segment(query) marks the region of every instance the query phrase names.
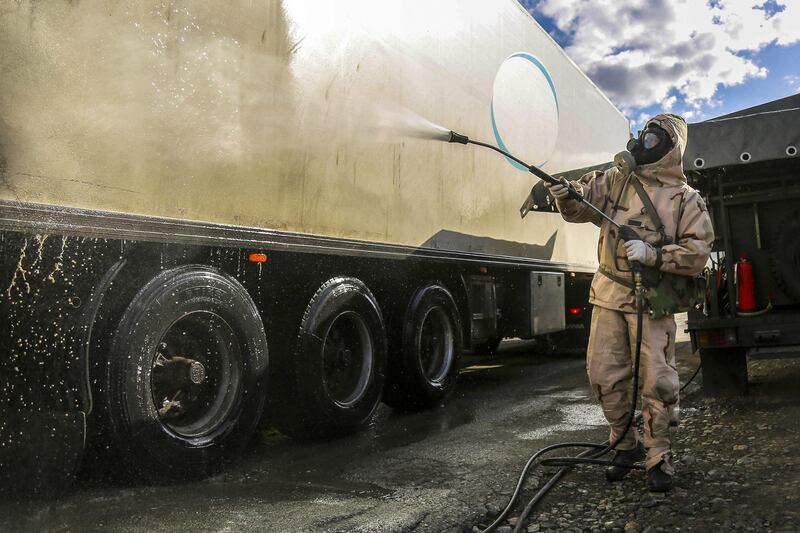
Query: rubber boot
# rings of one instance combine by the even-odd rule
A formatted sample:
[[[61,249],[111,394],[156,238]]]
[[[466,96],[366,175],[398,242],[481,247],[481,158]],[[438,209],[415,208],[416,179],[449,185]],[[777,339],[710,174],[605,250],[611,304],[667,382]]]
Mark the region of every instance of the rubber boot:
[[[647,481],[648,489],[652,492],[668,492],[672,487],[672,476],[664,472],[661,468],[662,462],[647,471]]]
[[[616,450],[612,465],[606,469],[605,473],[607,481],[621,481],[630,471],[630,467],[636,463],[645,460],[646,454],[643,444],[639,442],[636,447],[630,450]]]

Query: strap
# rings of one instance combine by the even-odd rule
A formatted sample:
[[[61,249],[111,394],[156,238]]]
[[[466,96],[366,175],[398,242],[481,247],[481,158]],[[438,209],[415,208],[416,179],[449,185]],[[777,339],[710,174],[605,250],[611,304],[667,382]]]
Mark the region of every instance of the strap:
[[[631,179],[632,174],[628,174],[625,179],[620,189],[619,190],[613,205],[612,206],[612,210],[615,214],[619,208],[619,204],[621,200],[623,194],[627,188],[627,186]]]
[[[601,264],[598,270],[601,274],[607,277],[613,281],[631,289],[636,288],[633,282],[615,274],[608,268]]]
[[[659,215],[648,194],[647,194],[638,178],[633,177],[631,182],[636,192],[640,198],[646,211],[648,216],[656,227],[656,229],[662,236],[662,238],[666,237],[664,229],[665,227]]]

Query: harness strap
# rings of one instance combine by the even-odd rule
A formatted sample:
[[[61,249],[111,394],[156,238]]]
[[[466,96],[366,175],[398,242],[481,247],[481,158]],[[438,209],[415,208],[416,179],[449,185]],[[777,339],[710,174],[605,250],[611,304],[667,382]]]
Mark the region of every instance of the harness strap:
[[[648,216],[656,227],[656,231],[661,235],[662,241],[666,241],[665,226],[658,213],[648,194],[647,194],[638,178],[632,177],[631,182],[637,194],[640,198],[643,204],[645,210]]]
[[[599,268],[598,267],[598,272],[615,282],[631,289],[633,289],[636,287],[632,281],[617,275],[612,271],[603,265],[601,264]]]

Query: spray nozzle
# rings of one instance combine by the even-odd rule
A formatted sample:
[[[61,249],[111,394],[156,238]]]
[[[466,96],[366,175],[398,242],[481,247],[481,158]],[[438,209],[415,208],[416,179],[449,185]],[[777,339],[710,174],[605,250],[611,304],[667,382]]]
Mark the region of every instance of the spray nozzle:
[[[469,139],[467,136],[459,134],[453,131],[450,131],[450,135],[448,141],[450,143],[459,143],[465,145],[469,143]]]

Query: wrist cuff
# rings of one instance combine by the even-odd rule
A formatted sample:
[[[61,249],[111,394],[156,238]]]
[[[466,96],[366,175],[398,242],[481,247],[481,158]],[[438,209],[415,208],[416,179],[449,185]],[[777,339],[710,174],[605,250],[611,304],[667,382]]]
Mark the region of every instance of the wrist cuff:
[[[660,255],[653,246],[645,242],[646,250],[645,258],[643,262],[645,266],[651,266],[649,267],[655,266],[659,259]]]

